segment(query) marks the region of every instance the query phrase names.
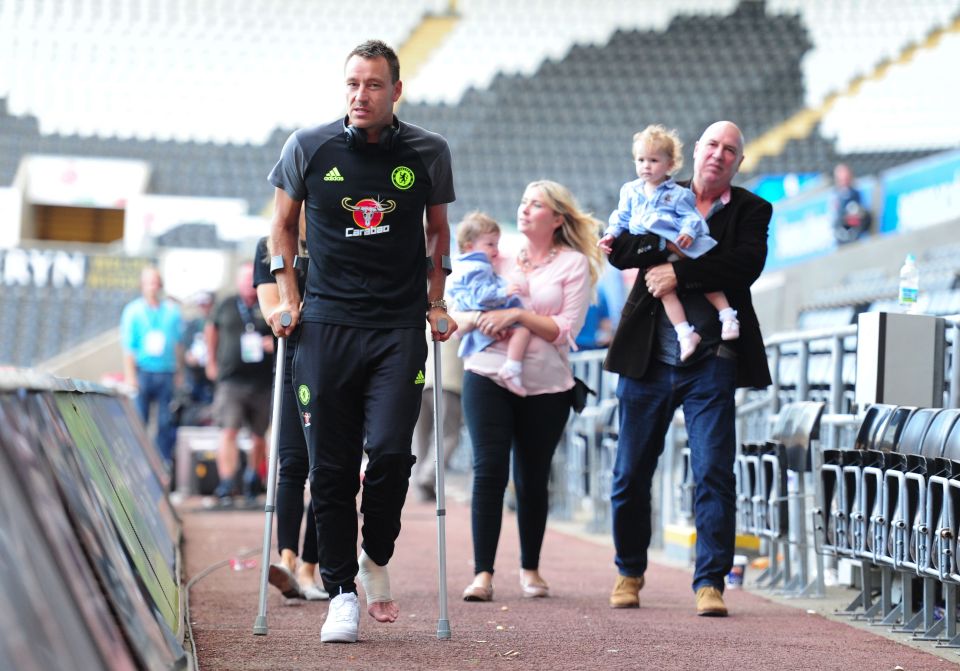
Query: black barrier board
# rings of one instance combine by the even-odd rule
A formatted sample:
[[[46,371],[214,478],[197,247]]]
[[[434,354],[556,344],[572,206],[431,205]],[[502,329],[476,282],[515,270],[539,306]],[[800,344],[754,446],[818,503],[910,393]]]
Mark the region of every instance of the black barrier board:
[[[124,431],[132,435],[133,442],[144,447],[144,456],[152,472],[160,484],[163,492],[170,492],[170,474],[164,465],[154,441],[148,436],[139,413],[128,397],[115,397],[123,410],[124,418],[118,421]],[[179,519],[164,498],[164,504],[170,511],[174,524],[168,528],[169,536],[175,537],[180,527]]]
[[[139,414],[130,399],[124,396],[113,396],[111,405],[105,406],[110,409],[110,415],[116,424],[119,435],[127,436],[130,445],[135,445],[138,449],[132,451],[141,456],[136,459],[136,471],[143,480],[150,483],[150,493],[145,502],[145,510],[154,510],[166,532],[164,536],[169,541],[171,550],[180,546],[181,525],[179,516],[167,497],[170,490],[170,473],[164,464],[154,442],[148,437]],[[171,562],[171,568],[175,571],[175,566]]]
[[[54,601],[45,602],[35,593],[33,608],[47,607],[60,617],[64,603],[79,610],[92,640],[103,659],[110,660],[110,669],[121,671],[137,668],[122,632],[118,626],[70,524],[48,465],[30,445],[36,442],[26,414],[18,403],[8,398],[0,401],[0,471],[16,479],[23,489],[23,500],[28,502],[35,519],[25,514],[20,524],[35,524],[44,541],[31,551],[30,564],[20,565],[23,571],[33,571],[33,558],[39,555],[50,558],[66,588],[54,591]]]
[[[50,669],[75,669],[82,671],[109,667],[98,651],[82,615],[72,600],[63,598],[68,591],[61,575],[62,568],[56,565],[49,547],[45,543],[30,514],[29,503],[14,476],[4,468],[0,475],[0,569],[0,667],[20,671],[46,671]]]
[[[83,463],[52,394],[27,394],[24,400],[37,441],[32,447],[41,450],[54,475],[74,530],[132,648],[136,651],[142,666],[149,669],[164,669],[186,665],[185,652],[158,607],[153,601],[119,536],[104,498],[96,489],[96,485]]]
[[[141,424],[132,425],[124,408],[126,404],[117,397],[97,394],[85,394],[80,397],[73,395],[73,399],[89,415],[104,441],[98,454],[112,485],[119,492],[126,492],[132,496],[132,508],[124,508],[133,523],[135,532],[151,558],[161,557],[171,575],[176,575],[176,552],[179,524],[159,477],[151,465],[149,456],[157,453],[142,431],[133,430]],[[158,458],[156,465],[162,469]],[[144,438],[142,443],[137,436]]]
[[[141,509],[141,493],[131,487],[141,483],[124,482],[123,471],[116,462],[115,453],[123,453],[127,446],[113,445],[107,437],[110,426],[102,427],[97,424],[91,405],[103,402],[116,402],[108,397],[92,394],[83,395],[56,393],[54,399],[77,451],[87,476],[102,499],[118,532],[128,556],[132,559],[136,573],[169,627],[174,632],[179,631],[179,587],[177,579],[155,542],[144,531],[150,526]]]

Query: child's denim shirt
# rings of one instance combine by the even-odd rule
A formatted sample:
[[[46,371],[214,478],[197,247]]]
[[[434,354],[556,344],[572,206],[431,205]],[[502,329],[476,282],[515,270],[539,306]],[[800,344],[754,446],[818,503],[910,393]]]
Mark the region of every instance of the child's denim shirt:
[[[617,237],[624,232],[635,234],[653,233],[673,242],[683,233],[694,239],[691,246],[683,250],[684,256],[696,258],[715,246],[717,242],[709,236],[709,227],[696,208],[695,196],[690,189],[677,184],[671,177],[656,187],[652,197],[648,198],[644,191],[644,180],[638,179],[627,183],[621,188],[619,206],[609,217],[609,225],[604,234]]]

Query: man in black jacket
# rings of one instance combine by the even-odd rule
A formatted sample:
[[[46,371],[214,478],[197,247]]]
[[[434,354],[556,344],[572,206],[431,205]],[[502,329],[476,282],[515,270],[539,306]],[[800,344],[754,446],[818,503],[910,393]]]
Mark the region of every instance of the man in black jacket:
[[[725,120],[709,125],[694,147],[694,178],[689,185],[695,194],[697,208],[707,221],[717,247],[699,259],[685,259],[679,249],[655,235],[622,235],[615,240],[609,259],[615,267],[642,269],[627,300],[604,366],[619,375],[620,431],[612,492],[613,532],[619,575],[609,600],[612,607],[638,607],[651,532],[650,489],[667,430],[677,407],[683,407],[695,483],[694,506],[697,537],[694,579],[698,615],[724,616],[728,613],[722,597],[725,576],[732,566],[735,540],[735,479],[733,471],[736,449],[734,392],[737,387],[763,388],[771,383],[761,331],[751,300],[750,287],[762,272],[767,252],[767,231],[773,208],[767,201],[731,183],[743,159],[743,137],[736,125]],[[697,352],[681,364],[676,335],[657,298],[675,290],[702,339]],[[723,342],[715,311],[702,294],[723,290],[740,319],[740,339]],[[670,254],[681,254],[679,260],[666,261]]]

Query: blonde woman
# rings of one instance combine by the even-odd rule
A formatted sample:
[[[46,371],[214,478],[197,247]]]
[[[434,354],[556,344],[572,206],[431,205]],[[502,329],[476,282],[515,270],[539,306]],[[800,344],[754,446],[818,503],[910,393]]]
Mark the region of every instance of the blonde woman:
[[[540,573],[539,562],[548,509],[547,488],[551,460],[568,419],[574,382],[567,356],[584,321],[603,258],[596,245],[600,222],[580,210],[569,190],[558,183],[544,180],[528,184],[518,208],[517,226],[525,241],[514,258],[506,258],[504,265],[522,273],[528,284],[527,306],[454,315],[463,330],[476,329],[498,341],[464,358],[463,409],[474,452],[472,506],[475,579],[462,594],[466,601],[490,601],[493,597],[494,562],[501,528],[504,493],[510,473],[511,451],[521,550],[521,594],[525,597],[548,597],[550,587]],[[527,328],[532,334],[523,359],[522,385],[527,396],[516,395],[504,383],[499,374],[507,358],[508,337],[514,324]]]

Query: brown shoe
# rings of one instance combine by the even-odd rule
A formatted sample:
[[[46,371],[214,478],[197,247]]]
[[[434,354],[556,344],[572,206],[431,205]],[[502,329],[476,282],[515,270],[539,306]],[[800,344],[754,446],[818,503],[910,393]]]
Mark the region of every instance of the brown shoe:
[[[639,591],[644,587],[644,576],[637,577],[618,575],[616,582],[609,599],[610,608],[639,608],[640,603],[639,596]]]
[[[718,588],[711,586],[706,586],[697,590],[696,595],[697,616],[725,617],[728,613],[721,592]]]

